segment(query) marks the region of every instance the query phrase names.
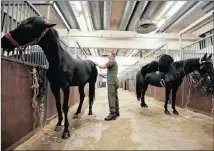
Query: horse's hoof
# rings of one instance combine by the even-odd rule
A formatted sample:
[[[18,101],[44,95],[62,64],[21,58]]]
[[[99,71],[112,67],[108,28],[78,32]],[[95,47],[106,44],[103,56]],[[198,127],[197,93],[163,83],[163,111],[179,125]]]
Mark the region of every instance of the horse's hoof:
[[[165,112],[165,114],[171,115],[170,114],[170,113],[167,109]]]
[[[141,102],[141,107],[147,107],[148,108],[147,104],[142,104]]]
[[[70,136],[69,130],[68,132],[63,132],[62,139],[68,139]]]
[[[73,117],[73,119],[77,119],[78,117],[78,115],[74,114]]]
[[[175,110],[172,112],[176,115],[179,115],[179,113]]]
[[[88,115],[93,115],[92,112],[89,112]]]
[[[57,127],[56,125],[54,130],[57,132],[61,130],[62,129],[62,125],[58,125]]]

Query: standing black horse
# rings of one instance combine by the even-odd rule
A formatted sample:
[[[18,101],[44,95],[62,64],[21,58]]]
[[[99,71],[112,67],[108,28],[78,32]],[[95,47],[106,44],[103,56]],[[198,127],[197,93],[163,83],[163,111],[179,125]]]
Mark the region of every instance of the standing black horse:
[[[169,70],[165,75],[165,81],[167,81],[165,87],[165,104],[164,106],[165,110],[165,114],[170,114],[170,113],[167,108],[168,100],[169,102],[169,96],[172,89],[172,105],[173,113],[175,114],[179,114],[176,110],[175,105],[176,95],[177,91],[183,80],[184,76],[194,71],[197,71],[203,76],[207,74],[212,74],[213,72],[213,64],[211,59],[212,55],[211,53],[207,58],[207,54],[206,54],[201,58],[190,59],[174,62],[170,65]],[[141,106],[144,107],[148,107],[146,103],[145,102],[144,97],[149,84],[158,87],[163,87],[160,83],[161,79],[161,75],[156,74],[156,72],[147,73],[145,76],[141,74],[141,70],[137,72],[136,79],[136,91],[137,99],[140,100],[141,98]],[[172,73],[172,72],[176,72],[176,75],[179,75],[174,79],[176,80],[169,80]]]
[[[61,123],[63,119],[61,108],[60,97],[60,88],[62,88],[64,95],[63,109],[65,121],[64,126],[64,131],[62,136],[63,140],[71,136],[68,129],[69,124],[67,115],[68,111],[68,103],[70,90],[70,86],[79,86],[80,99],[80,103],[76,112],[75,115],[78,115],[81,111],[81,110],[85,95],[84,92],[84,87],[89,81],[89,115],[92,115],[92,107],[94,99],[95,93],[95,84],[97,77],[97,70],[96,66],[92,61],[88,60],[77,60],[71,57],[68,52],[64,50],[60,44],[60,40],[57,31],[51,28],[57,24],[51,24],[46,22],[43,17],[37,17],[31,17],[21,22],[21,24],[15,29],[4,35],[1,40],[2,45],[2,49],[8,51],[14,51],[15,48],[23,49],[30,45],[39,45],[43,50],[46,56],[49,63],[49,68],[47,71],[47,77],[50,83],[51,89],[55,97],[56,101],[56,106],[58,114],[58,122],[55,129],[57,131],[59,131],[61,127]]]

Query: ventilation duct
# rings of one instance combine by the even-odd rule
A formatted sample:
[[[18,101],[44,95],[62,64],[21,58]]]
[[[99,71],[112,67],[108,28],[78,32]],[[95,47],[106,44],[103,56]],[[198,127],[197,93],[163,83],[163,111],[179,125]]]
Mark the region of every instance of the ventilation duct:
[[[138,23],[134,30],[136,32],[142,34],[147,34],[152,32],[156,30],[159,27],[155,24],[157,23],[152,22],[151,19],[155,16],[157,11],[162,8],[165,2],[163,1],[152,1],[154,2],[149,2],[147,6],[146,7],[145,11],[142,15],[139,22]]]
[[[157,29],[157,25],[149,20],[149,19],[144,18],[142,19],[141,20],[140,25],[139,25],[133,30],[136,32],[142,34],[147,34],[156,30]]]

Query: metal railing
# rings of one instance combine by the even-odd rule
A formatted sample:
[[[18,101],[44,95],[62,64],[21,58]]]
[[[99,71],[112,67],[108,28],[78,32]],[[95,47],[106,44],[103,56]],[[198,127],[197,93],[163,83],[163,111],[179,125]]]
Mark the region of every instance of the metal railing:
[[[189,45],[182,48],[183,54],[183,59],[196,58],[202,57],[205,53],[209,54],[214,53],[214,34],[212,34],[195,42]]]
[[[122,80],[129,79],[133,79],[134,81],[137,73],[145,63],[145,58],[149,57],[150,56],[154,56],[155,59],[158,59],[158,57],[160,54],[164,54],[168,52],[168,49],[167,44],[164,44],[159,47],[151,51],[145,55],[136,62],[128,67],[119,74],[119,78]],[[147,63],[149,63],[148,61]]]
[[[1,31],[2,35],[16,28],[21,22],[23,20],[33,16],[39,16],[41,15],[29,2],[25,1],[2,1],[1,6]],[[1,58],[4,59],[16,62],[22,62],[21,58],[22,56],[24,60],[27,65],[36,65],[41,66],[47,68],[48,66],[48,62],[42,50],[39,46],[35,45],[36,46],[29,46],[21,56],[20,52],[16,49],[12,52],[7,52],[3,50],[1,53]]]
[[[1,34],[4,35],[5,33],[10,31],[16,28],[20,23],[23,20],[33,16],[41,16],[41,15],[35,8],[32,4],[26,1],[2,1],[1,6]],[[48,62],[44,53],[43,52],[42,48],[37,45],[33,45],[35,46],[30,46],[26,48],[25,52],[23,52],[23,54],[24,60],[27,65],[40,66],[46,68],[48,68]],[[22,62],[20,54],[20,52],[15,49],[15,51],[9,53],[3,50],[1,53],[1,58],[4,59],[16,62]],[[60,39],[61,45],[64,50],[68,50],[68,46],[65,41],[61,38]]]

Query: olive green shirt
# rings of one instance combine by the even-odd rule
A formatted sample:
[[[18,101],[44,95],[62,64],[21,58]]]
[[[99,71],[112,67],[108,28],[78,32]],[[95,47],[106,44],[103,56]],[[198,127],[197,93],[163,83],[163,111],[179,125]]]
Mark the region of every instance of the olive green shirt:
[[[119,86],[119,81],[117,76],[118,72],[118,66],[116,61],[114,60],[110,60],[106,63],[107,67],[107,84],[117,84],[115,85]]]

